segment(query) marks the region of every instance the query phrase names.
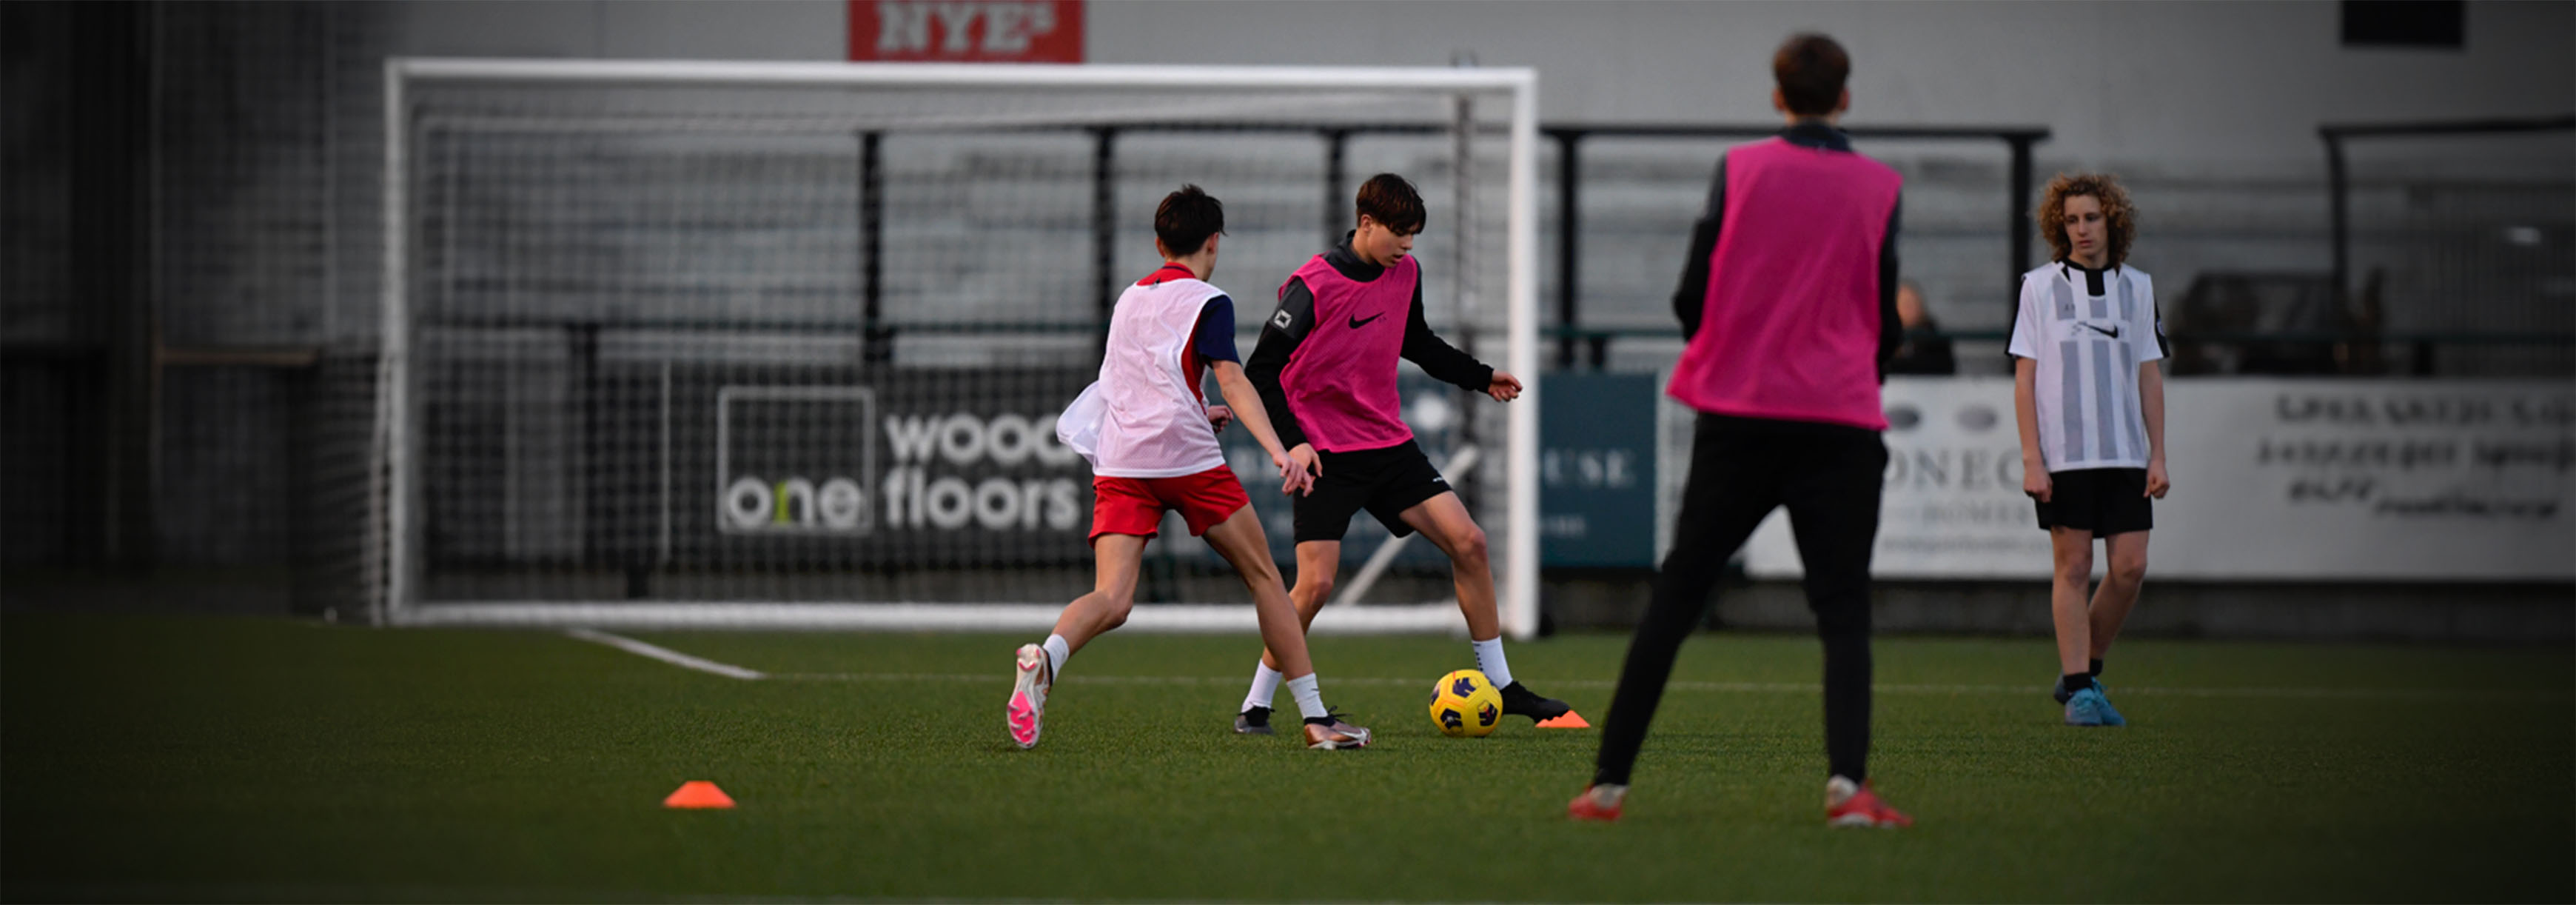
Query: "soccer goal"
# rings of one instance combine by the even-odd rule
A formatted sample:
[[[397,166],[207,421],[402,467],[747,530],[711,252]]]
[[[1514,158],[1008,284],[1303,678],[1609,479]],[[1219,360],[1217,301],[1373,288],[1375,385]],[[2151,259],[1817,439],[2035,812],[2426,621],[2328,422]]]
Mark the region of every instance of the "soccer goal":
[[[1152,208],[1167,191],[1197,183],[1226,203],[1228,229],[1213,281],[1234,295],[1247,356],[1287,274],[1352,226],[1352,192],[1373,172],[1399,172],[1420,186],[1432,216],[1416,246],[1430,321],[1450,342],[1520,376],[1531,392],[1505,406],[1404,370],[1405,415],[1488,533],[1506,630],[1525,638],[1537,629],[1536,76],[1531,70],[467,60],[414,58],[387,62],[382,353],[365,581],[379,623],[1035,630],[1091,585],[1089,471],[1053,437],[1053,418],[1096,373],[1110,304],[1121,286],[1155,268]],[[1446,558],[1420,541],[1405,547],[1363,515],[1344,542],[1343,594],[1316,623],[1324,631],[1461,631]],[[1238,579],[1173,519],[1149,550],[1133,626],[1152,630],[1252,630],[1254,616]],[[1291,564],[1289,507],[1259,449],[1235,427],[1227,445],[1283,564]]]

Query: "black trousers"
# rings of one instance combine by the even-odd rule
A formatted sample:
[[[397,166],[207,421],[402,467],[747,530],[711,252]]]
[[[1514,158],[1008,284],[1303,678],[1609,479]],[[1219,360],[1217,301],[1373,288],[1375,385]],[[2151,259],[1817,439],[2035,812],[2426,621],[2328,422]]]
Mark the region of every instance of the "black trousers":
[[[1824,646],[1824,715],[1830,774],[1866,780],[1871,688],[1869,581],[1887,452],[1878,432],[1856,427],[1702,414],[1696,425],[1690,469],[1671,549],[1654,584],[1652,601],[1631,642],[1608,716],[1596,765],[1595,783],[1625,784],[1668,681],[1679,646],[1701,621],[1726,563],[1772,509],[1786,505],[1805,573],[1804,588]]]

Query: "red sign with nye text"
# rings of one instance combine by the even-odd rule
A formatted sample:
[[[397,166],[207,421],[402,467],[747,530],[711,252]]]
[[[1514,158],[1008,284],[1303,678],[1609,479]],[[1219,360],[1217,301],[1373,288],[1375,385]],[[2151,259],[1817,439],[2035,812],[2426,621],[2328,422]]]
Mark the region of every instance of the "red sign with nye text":
[[[951,62],[1047,62],[1078,63],[1083,61],[1084,0],[849,0],[849,59],[868,61]]]

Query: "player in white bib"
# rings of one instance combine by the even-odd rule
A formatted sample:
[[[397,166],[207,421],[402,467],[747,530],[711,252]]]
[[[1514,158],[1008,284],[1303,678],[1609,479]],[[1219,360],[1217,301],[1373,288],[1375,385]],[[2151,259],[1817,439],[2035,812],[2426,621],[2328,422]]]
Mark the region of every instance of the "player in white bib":
[[[2124,189],[2108,174],[2060,175],[2048,185],[2038,218],[2055,254],[2053,262],[2025,274],[2009,350],[2016,368],[2016,409],[2027,493],[2035,501],[2039,526],[2051,533],[2054,564],[2052,611],[2062,672],[2054,693],[2070,726],[2124,726],[2098,681],[2104,657],[2137,599],[2145,572],[2152,503],[2170,490],[2164,455],[2161,325],[2149,276],[2124,264],[2135,234],[2135,212]],[[2103,583],[2087,597],[2095,538],[2106,546],[2110,562]]]
[[[1232,300],[1210,282],[1224,225],[1221,203],[1192,184],[1167,196],[1156,209],[1155,231],[1164,266],[1126,289],[1114,307],[1098,381],[1086,388],[1058,419],[1058,437],[1094,464],[1096,509],[1090,538],[1096,559],[1096,588],[1067,605],[1046,641],[1019,647],[1006,717],[1011,738],[1025,750],[1039,741],[1046,700],[1071,655],[1090,640],[1124,623],[1131,609],[1146,542],[1155,536],[1166,510],[1181,513],[1191,534],[1204,537],[1239,573],[1251,591],[1264,644],[1281,658],[1311,749],[1365,748],[1371,735],[1325,708],[1298,619],[1258,519],[1224,457],[1216,431],[1238,419],[1269,454],[1288,493],[1308,489],[1312,476],[1294,465],[1276,437],[1258,393],[1245,376],[1235,346]],[[1228,406],[1206,406],[1201,382],[1211,371]]]

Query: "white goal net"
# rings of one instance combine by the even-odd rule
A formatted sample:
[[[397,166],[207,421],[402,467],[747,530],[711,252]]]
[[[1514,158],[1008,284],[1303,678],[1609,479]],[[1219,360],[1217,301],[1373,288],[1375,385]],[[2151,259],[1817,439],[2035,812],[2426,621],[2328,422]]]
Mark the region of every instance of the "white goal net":
[[[1225,202],[1228,234],[1213,282],[1231,291],[1247,356],[1286,276],[1352,225],[1352,193],[1371,173],[1397,172],[1421,187],[1431,218],[1416,246],[1431,324],[1454,344],[1520,376],[1534,392],[1506,406],[1403,370],[1407,419],[1488,532],[1508,631],[1536,630],[1535,76],[1529,70],[630,62],[394,59],[388,63],[383,357],[365,572],[381,622],[1033,629],[1091,586],[1089,470],[1053,439],[1053,416],[1096,374],[1110,299],[1155,267],[1152,209],[1167,191],[1195,183]],[[1364,515],[1346,538],[1342,585],[1367,587],[1317,620],[1318,630],[1456,630],[1448,561],[1424,542],[1401,547]],[[1173,520],[1148,551],[1134,626],[1249,631],[1249,598],[1228,567]],[[1291,567],[1289,508],[1257,447],[1236,428],[1227,443],[1284,567]]]

